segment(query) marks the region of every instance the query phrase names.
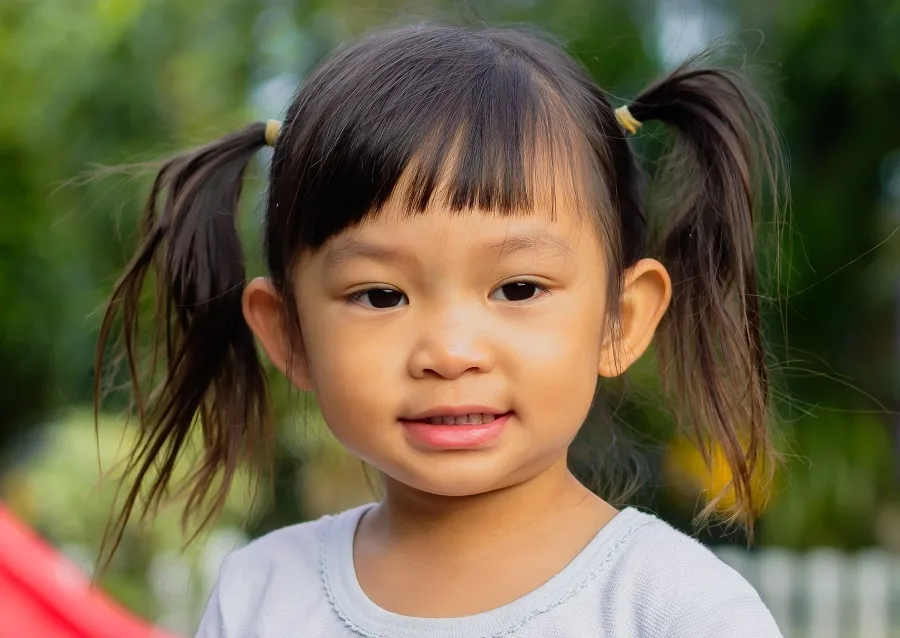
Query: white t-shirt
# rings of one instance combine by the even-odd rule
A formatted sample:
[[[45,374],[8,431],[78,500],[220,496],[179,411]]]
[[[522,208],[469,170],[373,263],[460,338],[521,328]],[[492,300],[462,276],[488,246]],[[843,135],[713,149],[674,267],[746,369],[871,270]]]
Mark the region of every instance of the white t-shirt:
[[[365,594],[357,581],[352,556],[353,540],[358,521],[371,504],[270,533],[226,557],[196,638],[291,638],[296,637],[359,638],[532,638],[626,637],[655,638],[773,638],[782,636],[772,617],[754,589],[742,577],[695,540],[679,532],[652,515],[630,508],[617,514],[568,565],[538,589],[495,610],[459,618],[418,618],[399,615],[378,607]]]

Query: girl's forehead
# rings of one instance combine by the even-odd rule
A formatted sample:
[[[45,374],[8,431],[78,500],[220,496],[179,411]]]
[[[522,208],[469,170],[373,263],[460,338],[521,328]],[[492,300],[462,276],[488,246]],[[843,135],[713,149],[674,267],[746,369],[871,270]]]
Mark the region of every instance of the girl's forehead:
[[[363,260],[404,265],[442,264],[454,268],[463,263],[496,265],[498,259],[522,259],[544,263],[568,263],[578,258],[584,248],[593,248],[584,244],[586,235],[568,224],[542,216],[500,216],[483,211],[436,212],[430,215],[402,216],[388,214],[348,229],[332,238],[314,255],[309,255],[318,266],[315,270],[331,271]]]
[[[537,254],[573,255],[584,238],[596,239],[596,218],[589,213],[587,202],[567,163],[550,172],[534,170],[534,180],[529,180],[528,200],[514,209],[453,206],[453,177],[442,180],[433,191],[426,206],[419,210],[410,204],[414,168],[405,172],[389,198],[379,207],[368,212],[359,223],[348,226],[327,241],[321,251],[326,262],[342,261],[347,255],[372,255],[380,251],[376,246],[406,246],[418,250],[428,250],[451,245],[467,250],[500,251],[504,254],[530,249]]]
[[[478,209],[453,210],[446,206],[432,205],[420,214],[398,206],[388,206],[332,237],[319,251],[322,264],[327,267],[339,265],[355,258],[391,259],[399,254],[431,255],[451,250],[458,254],[508,256],[515,254],[527,254],[540,259],[573,259],[586,238],[590,241],[594,233],[585,232],[585,220],[569,210],[562,210],[553,215],[545,209],[512,213]]]

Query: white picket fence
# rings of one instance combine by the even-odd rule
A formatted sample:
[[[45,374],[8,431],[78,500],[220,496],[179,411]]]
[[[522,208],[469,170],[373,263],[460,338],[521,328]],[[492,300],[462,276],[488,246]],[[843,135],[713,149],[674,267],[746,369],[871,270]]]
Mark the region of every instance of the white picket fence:
[[[881,550],[873,550],[850,554],[824,549],[800,553],[781,549],[769,548],[749,552],[736,547],[722,547],[714,550],[718,556],[753,584],[775,617],[786,638],[900,638],[900,557]],[[247,540],[239,531],[220,531],[212,534],[204,546],[199,567],[193,571],[175,554],[159,556],[149,574],[150,585],[163,613],[157,620],[161,626],[189,636],[198,620],[207,596],[217,576],[220,563],[227,553],[244,544]]]
[[[716,549],[718,556],[751,582],[769,607],[787,638],[900,638],[900,557],[877,549],[847,555],[829,548],[800,553],[772,548],[751,552],[731,547]]]

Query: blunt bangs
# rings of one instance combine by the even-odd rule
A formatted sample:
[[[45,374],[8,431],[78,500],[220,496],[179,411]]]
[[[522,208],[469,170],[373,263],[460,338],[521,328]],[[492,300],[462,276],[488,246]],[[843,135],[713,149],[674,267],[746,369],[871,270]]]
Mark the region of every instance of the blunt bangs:
[[[581,70],[553,46],[527,34],[507,31],[475,31],[442,27],[416,27],[376,34],[342,51],[320,67],[301,87],[289,111],[273,157],[266,239],[272,273],[284,272],[297,248],[316,249],[344,229],[377,212],[391,197],[399,197],[410,214],[422,213],[431,204],[445,204],[455,211],[475,209],[503,215],[555,206],[562,195],[594,199],[595,192],[585,194],[586,185],[602,180],[583,178],[599,171],[581,122],[591,120],[590,109],[597,99]],[[583,113],[573,112],[573,104],[584,103]]]

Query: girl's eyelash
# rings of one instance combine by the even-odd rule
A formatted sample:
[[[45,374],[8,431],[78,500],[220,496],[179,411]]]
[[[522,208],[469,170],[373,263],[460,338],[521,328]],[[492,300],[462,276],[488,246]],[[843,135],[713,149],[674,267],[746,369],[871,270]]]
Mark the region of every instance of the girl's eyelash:
[[[359,299],[365,294],[372,289],[363,289],[347,295],[345,297],[345,301],[352,303],[358,303]]]
[[[547,285],[536,279],[525,277],[521,278],[518,278],[505,281],[495,287],[495,290],[503,287],[504,286],[516,284],[525,284],[534,286],[544,291],[547,291]]]

